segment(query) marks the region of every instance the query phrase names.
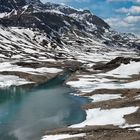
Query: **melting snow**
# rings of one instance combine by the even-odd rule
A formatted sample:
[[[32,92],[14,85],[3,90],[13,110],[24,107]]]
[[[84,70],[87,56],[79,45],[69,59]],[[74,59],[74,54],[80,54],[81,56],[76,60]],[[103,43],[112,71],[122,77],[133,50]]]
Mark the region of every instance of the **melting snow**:
[[[133,113],[137,111],[139,107],[125,107],[123,108],[117,108],[111,109],[101,110],[100,108],[90,109],[86,111],[87,115],[86,120],[84,122],[70,126],[72,128],[78,128],[87,126],[98,125],[117,125],[121,126],[121,125],[125,124],[125,119],[123,118],[125,114],[126,115]]]
[[[7,14],[6,12],[4,13],[0,13],[0,18],[2,18],[8,15]]]
[[[140,95],[138,95],[136,96],[135,97],[136,100],[140,100]]]
[[[105,101],[113,99],[123,98],[121,96],[121,94],[96,94],[92,96],[89,97],[94,100],[91,102],[96,102]]]
[[[86,135],[83,133],[81,134],[77,134],[73,135],[65,134],[51,135],[47,135],[42,138],[42,140],[59,140],[69,138],[78,137],[82,137]]]
[[[131,62],[130,64],[126,64],[128,65],[123,64],[119,67],[109,72],[105,73],[98,74],[94,75],[88,75],[82,76],[82,75],[80,76],[84,78],[79,78],[79,80],[77,81],[73,81],[67,82],[67,84],[75,88],[76,88],[82,92],[91,92],[97,89],[128,89],[135,88],[139,89],[140,87],[140,80],[127,83],[119,83],[119,79],[118,82],[114,82],[114,79],[111,79],[103,78],[107,76],[119,77],[127,78],[134,74],[139,74],[140,72],[140,62]]]
[[[109,76],[122,77],[123,77],[126,78],[124,77],[128,78],[131,76],[129,75],[138,74],[140,73],[140,62],[130,62],[130,64],[120,64],[122,65],[117,68],[107,73]]]
[[[9,86],[16,85],[17,86],[29,83],[32,83],[28,81],[27,81],[24,79],[17,77],[19,76],[7,75],[0,75],[0,88],[11,87]]]
[[[45,68],[47,67],[35,68],[37,69],[33,68],[22,67],[20,66],[14,65],[8,62],[3,62],[5,63],[0,63],[0,71],[17,71],[24,72],[28,73],[33,74],[46,73],[44,72],[49,73],[57,73],[62,71],[62,69],[54,68]]]
[[[49,68],[43,67],[34,69],[34,68],[21,67],[21,66],[14,65],[8,62],[2,62],[4,63],[0,63],[0,72],[5,71],[12,71],[23,72],[31,74],[36,74],[51,73],[58,73],[62,71],[62,69],[54,68]],[[27,81],[24,79],[19,78],[18,76],[4,75],[0,75],[0,88],[12,86],[10,85],[21,85],[29,83],[32,83],[28,81]]]

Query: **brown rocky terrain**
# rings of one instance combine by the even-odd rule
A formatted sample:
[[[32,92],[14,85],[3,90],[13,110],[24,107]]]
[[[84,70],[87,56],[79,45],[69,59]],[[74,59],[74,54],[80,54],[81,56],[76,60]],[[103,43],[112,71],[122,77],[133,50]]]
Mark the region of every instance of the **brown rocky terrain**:
[[[108,125],[102,125],[88,126],[80,128],[66,128],[58,129],[51,131],[46,131],[45,135],[55,135],[68,134],[72,135],[79,134],[85,134],[85,136],[79,137],[69,138],[66,140],[139,140],[140,138],[140,133],[139,131],[135,131],[136,129],[140,129],[140,125],[134,125],[136,124],[140,124],[140,108],[134,113],[130,114],[124,116],[125,122],[125,123],[129,125],[122,128],[118,126]],[[140,107],[140,98],[139,99],[140,93],[140,88],[133,88],[129,89],[125,88],[117,89],[109,89],[109,87],[106,89],[97,89],[91,92],[87,93],[82,92],[78,91],[77,94],[78,95],[85,97],[89,97],[89,98],[94,95],[101,94],[99,95],[106,94],[111,94],[109,95],[116,94],[120,94],[121,98],[116,99],[112,99],[104,101],[94,102],[94,99],[92,103],[85,104],[82,108],[85,110],[97,108],[108,110],[108,109],[128,107],[131,106],[136,106]],[[94,70],[100,69],[102,71],[90,72],[86,71],[82,71],[82,70],[78,71],[70,77],[68,81],[78,81],[80,75],[88,75],[92,74],[92,75],[100,73],[107,71],[109,71],[118,67],[123,63],[125,64],[129,64],[131,62],[129,61],[134,61],[139,62],[140,60],[139,58],[128,58],[118,57],[105,64],[100,65],[98,64],[94,66]],[[110,79],[111,79],[115,82],[117,82],[126,83],[135,81],[140,80],[140,74],[135,74],[137,75],[131,75],[131,77],[127,78],[126,78],[104,77]]]

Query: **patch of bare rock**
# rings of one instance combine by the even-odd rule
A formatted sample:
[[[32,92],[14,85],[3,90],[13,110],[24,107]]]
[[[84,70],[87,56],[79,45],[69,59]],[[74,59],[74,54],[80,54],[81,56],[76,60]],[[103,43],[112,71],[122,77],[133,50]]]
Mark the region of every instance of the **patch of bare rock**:
[[[107,71],[112,70],[118,67],[122,64],[129,64],[130,62],[131,61],[140,62],[140,58],[132,58],[126,57],[128,58],[122,57],[116,57],[116,58],[105,64],[98,64],[92,67],[96,70],[103,70],[104,72]]]

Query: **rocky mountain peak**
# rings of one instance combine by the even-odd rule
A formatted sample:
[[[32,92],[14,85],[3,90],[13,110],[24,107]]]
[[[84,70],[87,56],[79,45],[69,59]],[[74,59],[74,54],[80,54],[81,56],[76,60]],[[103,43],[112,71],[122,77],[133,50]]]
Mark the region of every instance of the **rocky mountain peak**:
[[[5,12],[10,12],[14,9],[19,9],[19,7],[22,7],[28,4],[33,4],[38,5],[36,4],[41,4],[41,1],[39,0],[0,0],[0,13]]]
[[[59,45],[66,44],[70,44],[71,45],[71,42],[77,44],[77,43],[82,44],[80,43],[86,42],[87,38],[89,38],[93,40],[100,40],[104,45],[111,46],[129,46],[127,47],[139,46],[139,44],[134,44],[130,39],[127,34],[123,35],[111,29],[111,27],[103,20],[88,10],[80,10],[64,5],[49,3],[44,4],[39,0],[0,0],[0,13],[2,13],[0,19],[0,24],[7,27],[17,27],[28,28],[42,32],[46,33],[49,39],[51,39]],[[70,43],[67,39],[71,40]]]
[[[1,14],[3,12],[10,12],[12,9],[16,9],[20,6],[21,7],[25,5],[26,5],[26,1],[24,0],[0,0],[0,10]]]
[[[25,0],[27,4],[40,4],[42,2],[39,0]]]

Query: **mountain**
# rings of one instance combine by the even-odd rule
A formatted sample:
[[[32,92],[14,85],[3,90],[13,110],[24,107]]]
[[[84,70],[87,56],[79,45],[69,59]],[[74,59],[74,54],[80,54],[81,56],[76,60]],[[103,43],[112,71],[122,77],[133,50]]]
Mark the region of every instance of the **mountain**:
[[[133,130],[140,130],[139,118],[140,110],[140,54],[140,39],[131,33],[120,33],[114,30],[103,20],[88,10],[78,10],[68,6],[50,3],[43,4],[40,0],[0,0],[0,95],[2,98],[0,106],[5,115],[0,117],[0,121],[2,125],[0,135],[0,140],[14,139],[23,140],[31,139],[38,140],[38,135],[46,134],[43,140],[62,138],[73,137],[78,136],[78,139],[82,139],[86,140],[91,139],[112,140],[121,138],[130,139],[136,139],[140,138],[140,133]],[[59,98],[63,102],[58,93],[55,100],[53,100],[55,96],[50,88],[50,85],[57,92],[55,88],[60,86],[64,94],[69,94],[69,90],[60,85],[64,83],[75,89],[67,96],[73,100],[68,106],[72,107],[64,110],[64,116],[62,109],[53,108],[56,112],[52,118],[48,111],[49,119],[47,119],[44,113],[40,116],[40,110],[33,105],[29,98],[33,101],[39,97],[37,104],[42,108],[47,100],[44,95],[50,90],[52,93],[49,104],[50,107],[57,105],[55,102]],[[82,105],[81,109],[84,114],[86,121],[83,116],[79,117],[84,121],[79,124],[66,128],[66,125],[71,125],[73,121],[76,122],[73,115],[77,109],[73,108],[73,101],[79,102],[78,106]],[[37,122],[31,117],[23,118],[21,112],[30,115],[29,111],[24,110],[28,105],[23,108],[20,104],[26,105],[20,95],[31,104],[31,108],[35,109],[37,116]],[[56,129],[59,124],[63,126],[63,121],[65,125],[61,130],[57,129],[44,133],[44,127],[57,124]],[[7,112],[10,105],[13,109],[12,114]],[[69,119],[68,115],[72,115],[72,121],[65,123]],[[19,101],[17,107],[12,105],[15,101]],[[29,94],[25,92],[33,88]],[[8,115],[10,119],[2,119]],[[55,80],[47,83],[51,79]],[[40,93],[44,99],[40,98]],[[82,95],[82,99],[77,97]],[[25,120],[25,125],[21,125]],[[50,122],[50,117],[53,122]],[[35,98],[31,95],[34,94]],[[52,86],[58,84],[58,86]]]
[[[9,12],[14,9],[18,9],[22,7],[23,6],[27,5],[28,4],[38,4],[42,3],[38,0],[0,0],[0,12]]]
[[[19,58],[23,58],[24,56],[32,57],[30,56],[37,57],[43,56],[47,57],[54,56],[59,56],[61,53],[65,56],[72,55],[68,52],[75,50],[91,51],[91,47],[87,48],[83,46],[87,45],[92,46],[96,46],[97,42],[103,47],[117,47],[140,48],[140,44],[138,38],[133,35],[125,34],[121,34],[115,31],[103,20],[92,13],[88,10],[79,10],[63,5],[48,3],[44,4],[39,0],[0,0],[0,49],[2,58],[15,58],[21,54]],[[52,54],[50,56],[50,49]],[[30,50],[29,52],[26,50]]]

